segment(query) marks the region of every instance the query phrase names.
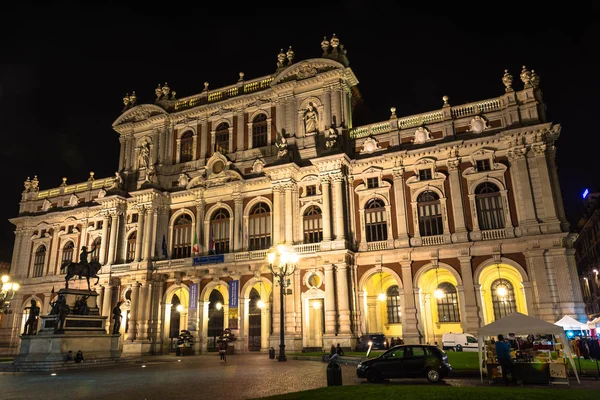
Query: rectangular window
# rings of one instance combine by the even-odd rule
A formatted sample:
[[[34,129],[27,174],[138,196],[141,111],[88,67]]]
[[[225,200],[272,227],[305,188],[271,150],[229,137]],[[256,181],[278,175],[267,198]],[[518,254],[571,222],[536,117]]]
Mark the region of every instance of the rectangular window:
[[[315,185],[311,185],[306,187],[306,196],[312,196],[316,195],[316,187]]]
[[[367,188],[375,188],[379,187],[378,182],[378,178],[376,177],[374,178],[367,178]]]
[[[102,229],[103,225],[103,221],[98,221],[97,224],[97,229]]]
[[[73,232],[73,226],[71,225],[72,226],[68,226],[67,233],[72,234]]]
[[[140,214],[134,213],[136,214],[132,214],[131,218],[131,222],[134,223],[138,222],[138,215]]]
[[[432,178],[432,170],[430,169],[422,169],[424,170],[419,170],[419,179],[420,181],[427,180],[431,180]]]
[[[477,160],[476,163],[476,167],[478,172],[487,171],[491,170],[490,161],[489,159],[485,159],[483,160]]]

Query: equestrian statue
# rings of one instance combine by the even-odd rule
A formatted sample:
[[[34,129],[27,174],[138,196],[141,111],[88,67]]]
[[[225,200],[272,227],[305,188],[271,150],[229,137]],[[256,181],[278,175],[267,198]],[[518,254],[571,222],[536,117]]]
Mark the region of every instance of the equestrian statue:
[[[101,264],[93,259],[90,263],[87,260],[87,255],[95,251],[95,246],[89,251],[87,251],[87,247],[83,246],[81,250],[79,262],[67,261],[69,260],[64,261],[61,266],[61,271],[66,268],[67,272],[65,277],[66,287],[68,290],[68,283],[70,279],[77,276],[81,279],[84,277],[87,278],[88,290],[91,290],[90,285],[90,278],[95,278],[97,279],[94,285],[98,284],[99,280],[98,272],[101,268]]]

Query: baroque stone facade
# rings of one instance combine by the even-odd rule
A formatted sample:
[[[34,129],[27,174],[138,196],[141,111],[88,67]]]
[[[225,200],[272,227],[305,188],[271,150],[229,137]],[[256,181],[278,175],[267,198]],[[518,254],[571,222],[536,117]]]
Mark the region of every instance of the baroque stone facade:
[[[212,91],[206,82],[201,93],[178,100],[167,83],[155,89],[155,104],[139,104],[136,94],[124,97],[124,111],[113,124],[121,143],[118,170],[114,177],[96,179],[92,173],[88,181],[43,190],[36,177],[26,181],[18,216],[10,220],[17,227],[11,273],[23,284],[13,315],[3,321],[2,340],[13,352],[18,348],[23,306],[33,297],[47,313],[52,289],[65,284],[60,262],[77,258],[78,248],[96,245],[93,255],[102,265],[98,290],[103,315],[108,315],[119,300],[126,319],[122,325],[124,352],[167,353],[179,329],[189,329],[197,339],[197,352],[213,350],[215,337],[224,327],[231,327],[238,338],[236,352],[265,351],[279,342],[280,288],[275,285],[266,260],[268,251],[281,243],[301,256],[285,297],[285,334],[288,351],[329,348],[332,343],[352,348],[361,334],[380,332],[415,343],[440,341],[443,332],[470,332],[515,310],[553,322],[567,314],[585,320],[581,289],[567,228],[555,163],[555,144],[562,127],[547,120],[538,75],[524,67],[520,74],[522,90],[513,89],[513,77],[507,72],[498,78],[501,96],[455,107],[445,95],[440,110],[400,118],[392,107],[390,119],[364,126],[353,126],[353,110],[359,96],[358,82],[338,37],[323,40],[321,57],[295,62],[293,49],[279,53],[275,73],[247,81],[241,72],[238,83]]]

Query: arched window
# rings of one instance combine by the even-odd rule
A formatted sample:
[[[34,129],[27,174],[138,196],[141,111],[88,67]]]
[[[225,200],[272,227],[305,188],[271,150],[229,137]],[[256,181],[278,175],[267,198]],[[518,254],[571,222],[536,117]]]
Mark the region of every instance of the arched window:
[[[322,216],[320,208],[314,206],[310,206],[304,213],[303,219],[304,233],[304,243],[320,243],[323,239]]]
[[[248,323],[249,327],[248,332],[248,346],[250,351],[260,351],[261,347],[261,309],[259,306],[259,302],[261,299],[260,295],[256,289],[252,287],[249,297],[250,299],[248,309],[249,322]]]
[[[497,279],[491,284],[492,300],[495,320],[497,320],[513,313],[517,311],[514,291],[513,286],[507,279]]]
[[[180,162],[185,162],[192,161],[193,157],[193,132],[189,131],[182,135],[180,142]]]
[[[372,199],[365,205],[365,218],[366,240],[368,242],[383,241],[387,240],[387,226],[385,205],[381,199]]]
[[[264,114],[259,114],[254,118],[252,126],[252,146],[253,148],[265,146],[267,145],[267,116]]]
[[[42,244],[36,251],[35,253],[33,271],[33,277],[41,277],[43,274],[44,267],[46,254],[46,247]]]
[[[475,189],[477,212],[480,230],[501,229],[505,227],[505,219],[502,204],[502,197],[497,186],[488,182],[484,182]]]
[[[271,248],[271,215],[269,206],[265,203],[261,202],[253,206],[250,212],[248,222],[248,246],[249,250],[258,250]]]
[[[229,149],[229,127],[227,123],[220,123],[216,129],[215,134],[215,150],[220,152],[225,155]]]
[[[93,242],[93,247],[94,249],[92,253],[91,254],[90,261],[99,261],[100,248],[102,244],[101,237],[97,237]]]
[[[208,330],[207,334],[208,338],[207,348],[210,350],[217,348],[217,340],[224,328],[224,306],[223,308],[224,301],[223,297],[218,290],[214,289],[210,294],[209,298],[208,321]]]
[[[132,262],[135,258],[135,253],[137,238],[137,233],[134,231],[129,237],[127,241],[127,245],[126,262]]]
[[[211,230],[211,235],[209,243],[211,250],[216,254],[224,254],[229,252],[230,236],[230,214],[226,209],[221,208],[212,215],[210,226]]]
[[[61,261],[61,265],[66,261],[73,261],[74,248],[74,244],[73,241],[70,241],[65,244],[63,248]]]
[[[439,197],[434,191],[425,191],[418,195],[417,202],[419,221],[420,236],[434,236],[443,234],[443,229],[442,212]]]
[[[191,216],[187,214],[182,214],[176,219],[173,229],[173,235],[172,258],[174,259],[191,257],[192,235],[193,228]]]
[[[437,300],[438,316],[438,320],[440,323],[447,322],[460,322],[460,317],[458,299],[457,291],[454,285],[448,282],[443,282],[438,285],[438,289],[442,290],[443,296]]]
[[[386,293],[387,309],[387,316],[388,324],[394,324],[401,323],[401,312],[399,291],[397,285],[393,285],[388,288]]]

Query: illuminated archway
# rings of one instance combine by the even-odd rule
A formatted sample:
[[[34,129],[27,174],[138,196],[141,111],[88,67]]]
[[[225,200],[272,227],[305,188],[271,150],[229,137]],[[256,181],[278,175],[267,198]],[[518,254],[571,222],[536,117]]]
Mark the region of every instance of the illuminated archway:
[[[171,325],[178,321],[179,329],[177,330],[188,329],[189,290],[188,286],[184,284],[178,285],[176,284],[169,287],[164,296],[163,307],[164,322],[163,323],[163,333],[164,343],[168,343],[170,351],[175,351],[175,349],[177,338],[179,332],[175,332],[174,326]]]
[[[403,337],[403,315],[402,311],[404,307],[403,285],[400,276],[393,270],[387,267],[374,267],[366,272],[362,277],[359,283],[360,293],[359,291],[362,313],[360,324],[360,334],[375,333],[384,333],[388,338],[397,337]]]

